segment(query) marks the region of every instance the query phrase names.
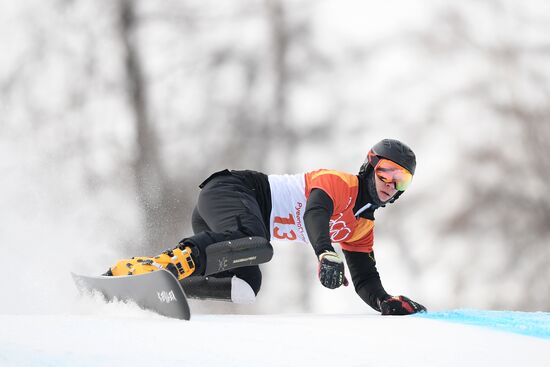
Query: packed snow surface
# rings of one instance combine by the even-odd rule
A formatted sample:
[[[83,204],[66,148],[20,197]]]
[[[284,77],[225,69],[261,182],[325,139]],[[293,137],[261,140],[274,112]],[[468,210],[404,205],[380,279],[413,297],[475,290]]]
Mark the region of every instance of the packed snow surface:
[[[375,366],[447,366],[519,366],[529,362],[529,366],[550,366],[550,340],[547,333],[536,336],[523,335],[508,331],[446,321],[471,318],[475,319],[473,311],[434,312],[419,316],[395,317],[384,317],[374,314],[299,314],[265,315],[193,315],[191,321],[169,319],[127,304],[106,304],[98,300],[89,300],[87,304],[81,305],[73,313],[47,314],[0,314],[0,366],[5,367],[51,367],[148,366]],[[548,331],[548,313],[535,313],[529,328],[541,325]],[[488,312],[485,317],[480,313],[478,319],[492,319],[492,324],[511,315]],[[532,317],[517,313],[514,322],[520,326],[522,316]]]

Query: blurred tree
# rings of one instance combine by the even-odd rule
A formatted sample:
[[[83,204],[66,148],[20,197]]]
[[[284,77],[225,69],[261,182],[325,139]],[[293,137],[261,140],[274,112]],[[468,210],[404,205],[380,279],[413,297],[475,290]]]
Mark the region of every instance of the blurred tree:
[[[166,176],[160,156],[160,147],[149,111],[148,89],[142,64],[138,31],[139,24],[136,15],[136,9],[138,2],[131,0],[119,0],[119,34],[122,46],[124,60],[123,65],[126,73],[124,90],[127,94],[128,106],[135,125],[135,160],[132,166],[134,174],[137,193],[137,199],[144,216],[145,241],[141,245],[140,251],[149,252],[173,238],[173,233],[166,233],[165,228],[170,216],[169,196]]]

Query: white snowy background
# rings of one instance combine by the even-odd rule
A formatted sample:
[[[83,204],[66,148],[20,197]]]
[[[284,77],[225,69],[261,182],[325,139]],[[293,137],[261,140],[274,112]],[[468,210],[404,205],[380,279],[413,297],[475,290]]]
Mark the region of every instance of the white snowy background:
[[[136,366],[149,364],[138,356],[154,356],[164,363],[200,360],[199,365],[381,365],[412,361],[412,365],[518,365],[531,355],[533,365],[549,366],[548,340],[414,318],[381,320],[355,294],[352,287],[330,291],[317,284],[313,251],[302,244],[275,244],[275,259],[263,267],[264,283],[256,304],[245,306],[193,301],[194,322],[186,323],[165,319],[126,305],[106,305],[99,301],[79,298],[68,272],[99,274],[121,257],[157,253],[190,233],[190,216],[200,183],[209,173],[222,168],[262,170],[267,173],[292,173],[327,167],[356,173],[371,145],[388,136],[406,141],[417,153],[418,167],[412,187],[399,201],[377,212],[375,250],[383,282],[388,292],[410,296],[433,310],[464,308],[536,311],[550,311],[550,120],[550,3],[544,0],[384,1],[239,0],[228,2],[212,1],[0,0],[0,251],[4,276],[0,280],[0,366],[103,366],[130,360]]]

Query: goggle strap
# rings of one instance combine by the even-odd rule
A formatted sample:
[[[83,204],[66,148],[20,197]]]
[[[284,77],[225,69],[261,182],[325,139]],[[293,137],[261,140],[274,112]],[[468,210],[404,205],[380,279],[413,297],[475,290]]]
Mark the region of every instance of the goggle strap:
[[[373,205],[370,203],[368,203],[365,205],[357,211],[354,215],[356,217],[358,216],[363,212],[371,207]]]

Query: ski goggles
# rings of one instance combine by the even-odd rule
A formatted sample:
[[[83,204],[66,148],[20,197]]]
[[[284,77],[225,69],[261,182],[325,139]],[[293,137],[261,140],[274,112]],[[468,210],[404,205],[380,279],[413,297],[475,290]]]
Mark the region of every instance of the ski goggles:
[[[390,160],[381,158],[376,164],[374,170],[375,173],[379,179],[386,183],[394,183],[396,190],[401,191],[405,191],[412,181],[412,174],[408,170],[394,162]]]

